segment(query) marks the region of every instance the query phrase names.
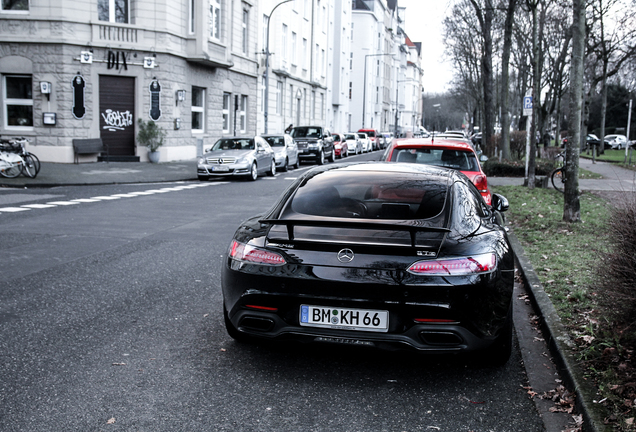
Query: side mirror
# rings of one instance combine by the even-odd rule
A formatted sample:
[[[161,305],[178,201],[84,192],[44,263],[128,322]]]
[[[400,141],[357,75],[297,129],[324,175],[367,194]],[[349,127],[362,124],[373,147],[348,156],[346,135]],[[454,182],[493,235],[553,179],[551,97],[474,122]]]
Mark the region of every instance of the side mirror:
[[[211,148],[204,148],[203,151],[205,153],[207,153],[211,151]]]
[[[493,194],[492,195],[492,201],[491,207],[495,210],[500,212],[504,212],[508,210],[509,208],[509,203],[507,199],[502,195],[495,193]]]

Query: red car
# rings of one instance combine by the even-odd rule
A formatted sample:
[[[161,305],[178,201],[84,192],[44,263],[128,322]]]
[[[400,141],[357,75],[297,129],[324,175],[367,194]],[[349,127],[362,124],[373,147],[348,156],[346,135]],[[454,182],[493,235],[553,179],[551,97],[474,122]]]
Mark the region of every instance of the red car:
[[[478,189],[487,204],[491,205],[491,193],[488,187],[487,178],[482,169],[478,158],[472,145],[468,141],[452,139],[409,138],[394,140],[384,153],[382,160],[386,161],[418,163],[456,169],[466,175]]]
[[[332,135],[334,139],[334,146],[335,156],[339,158],[347,157],[349,153],[348,148],[347,140],[345,138],[343,134],[337,133],[333,133]]]

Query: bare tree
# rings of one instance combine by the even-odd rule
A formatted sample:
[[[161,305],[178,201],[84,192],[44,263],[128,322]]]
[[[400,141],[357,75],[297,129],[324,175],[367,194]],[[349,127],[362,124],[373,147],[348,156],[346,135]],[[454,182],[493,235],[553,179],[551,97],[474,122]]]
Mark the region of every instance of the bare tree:
[[[494,114],[495,114],[493,86],[493,52],[492,27],[494,16],[494,8],[491,0],[470,0],[480,25],[482,46],[481,49],[481,68],[483,89],[484,111],[484,127],[482,131],[482,143],[487,146],[490,142],[494,127]]]

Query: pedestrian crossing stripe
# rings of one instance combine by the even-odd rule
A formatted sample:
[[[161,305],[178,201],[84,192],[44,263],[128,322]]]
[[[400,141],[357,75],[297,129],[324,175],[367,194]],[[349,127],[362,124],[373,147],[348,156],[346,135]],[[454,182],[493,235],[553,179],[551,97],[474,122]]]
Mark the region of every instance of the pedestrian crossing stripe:
[[[147,196],[151,195],[192,189],[227,184],[230,182],[215,182],[213,183],[200,183],[180,186],[127,193],[115,194],[107,196],[99,196],[88,198],[82,198],[66,201],[54,201],[43,204],[27,204],[17,207],[0,207],[0,213],[16,213],[36,209],[53,208],[59,206],[64,206],[77,205],[83,203],[91,203],[111,200],[115,200],[123,198],[132,198],[142,196]]]

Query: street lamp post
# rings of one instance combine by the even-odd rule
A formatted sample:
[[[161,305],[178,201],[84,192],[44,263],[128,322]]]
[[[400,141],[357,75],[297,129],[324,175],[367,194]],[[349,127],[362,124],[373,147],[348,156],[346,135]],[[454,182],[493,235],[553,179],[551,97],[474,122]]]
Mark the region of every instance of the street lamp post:
[[[365,55],[364,66],[364,78],[363,99],[363,103],[362,110],[363,108],[362,119],[362,128],[365,129],[366,100],[367,78],[367,58],[369,57],[380,56],[393,56],[393,54],[390,54],[386,53],[384,54],[371,54]]]
[[[269,50],[269,44],[270,22],[271,17],[278,6],[293,0],[284,0],[274,6],[267,18],[267,28],[265,56],[266,56],[265,82],[264,103],[264,133],[267,134],[268,132],[268,122],[269,88],[269,57],[271,54]]]

